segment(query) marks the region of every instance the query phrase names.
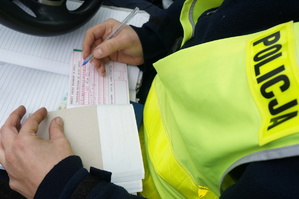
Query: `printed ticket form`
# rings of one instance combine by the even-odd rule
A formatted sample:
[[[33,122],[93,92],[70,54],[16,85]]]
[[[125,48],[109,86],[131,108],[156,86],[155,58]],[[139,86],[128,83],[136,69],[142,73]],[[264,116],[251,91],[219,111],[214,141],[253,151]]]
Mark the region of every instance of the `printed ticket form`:
[[[83,63],[82,52],[81,50],[74,50],[73,52],[72,65],[70,75],[70,86],[68,94],[68,106],[84,105],[101,104],[129,104],[129,96],[128,79],[127,64],[112,61],[106,64],[106,74],[104,77],[89,63],[83,66],[82,63]]]

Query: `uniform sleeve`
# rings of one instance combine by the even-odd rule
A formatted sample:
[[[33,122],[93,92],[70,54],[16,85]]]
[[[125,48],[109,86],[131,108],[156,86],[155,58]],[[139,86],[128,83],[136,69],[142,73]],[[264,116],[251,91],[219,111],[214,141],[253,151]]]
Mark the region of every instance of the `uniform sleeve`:
[[[279,159],[250,163],[246,168],[236,183],[223,192],[220,199],[250,199],[254,198],[256,199],[260,198],[265,199],[290,199],[299,197],[299,177],[299,157],[292,157],[288,158]]]
[[[146,63],[152,63],[163,57],[164,57],[170,53],[170,51],[178,39],[182,37],[183,33],[182,27],[180,23],[180,14],[184,1],[185,0],[177,0],[167,9],[162,11],[156,15],[152,15],[147,23],[146,23],[140,28],[132,26],[138,35],[140,39],[143,49],[144,59]]]
[[[111,199],[122,198],[141,198],[141,197],[129,194],[124,188],[116,185],[110,182],[111,178],[111,173],[106,171],[94,168],[90,168],[90,172],[83,168],[83,164],[79,156],[70,156],[57,164],[46,176],[40,185],[35,195],[34,199],[42,199],[65,198],[82,199],[107,198]]]

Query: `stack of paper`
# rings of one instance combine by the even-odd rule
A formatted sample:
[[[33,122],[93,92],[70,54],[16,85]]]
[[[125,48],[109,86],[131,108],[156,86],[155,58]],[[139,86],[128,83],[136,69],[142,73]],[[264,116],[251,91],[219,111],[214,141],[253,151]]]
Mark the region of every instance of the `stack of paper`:
[[[81,50],[74,50],[73,55],[72,66],[70,72],[68,103],[68,109],[51,113],[46,126],[42,131],[49,128],[49,123],[54,117],[59,115],[70,124],[65,126],[65,132],[72,132],[67,135],[72,145],[75,145],[75,153],[80,155],[87,168],[92,166],[104,169],[112,172],[112,182],[126,188],[130,193],[142,191],[142,180],[144,177],[143,165],[136,121],[133,108],[129,103],[129,87],[127,65],[119,62],[109,62],[106,66],[106,74],[104,77],[99,75],[96,69],[89,64],[82,66],[83,60]],[[88,135],[81,133],[86,131]],[[97,107],[87,105],[98,105]]]
[[[144,172],[141,152],[138,134],[133,107],[129,104],[125,105],[102,105],[84,106],[57,111],[49,112],[49,113],[46,119],[40,126],[38,135],[44,138],[48,138],[47,130],[49,127],[50,122],[54,117],[59,116],[63,118],[65,126],[65,134],[71,144],[75,154],[78,154],[82,159],[85,168],[89,169],[91,166],[112,172],[112,182],[125,188],[128,192],[133,193],[138,192],[142,190],[142,180],[144,177]]]

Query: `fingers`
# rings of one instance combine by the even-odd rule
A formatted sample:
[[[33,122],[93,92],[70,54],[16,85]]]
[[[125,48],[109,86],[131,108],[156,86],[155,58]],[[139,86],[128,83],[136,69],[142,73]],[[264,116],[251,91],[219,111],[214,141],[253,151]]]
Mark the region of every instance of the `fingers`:
[[[20,129],[20,134],[31,134],[35,136],[38,130],[38,125],[43,121],[47,114],[47,110],[45,108],[41,108],[35,112],[25,121],[21,130]]]
[[[83,54],[83,59],[84,59],[92,53],[94,53],[94,47],[97,46],[102,43],[105,39],[120,23],[119,21],[112,19],[108,19],[102,23],[94,26],[86,31],[82,46]],[[97,58],[99,59],[104,57],[104,56],[108,56],[112,52],[116,52],[114,51],[110,51],[105,53],[105,55],[101,56],[99,51],[98,53],[97,51]]]
[[[19,107],[12,112],[6,121],[3,126],[14,130],[14,131],[18,131],[20,127],[20,122],[22,118],[26,112],[26,110],[24,106],[21,106]]]
[[[105,33],[106,29],[106,26],[104,21],[103,23],[96,25],[86,31],[83,42],[82,46],[83,54],[83,59],[86,59],[92,52],[93,47],[99,44],[104,40],[102,39]]]
[[[74,154],[71,147],[70,143],[66,137],[64,133],[64,124],[63,120],[59,117],[55,117],[51,122],[49,130],[49,137],[52,142],[51,143],[55,144],[57,150],[60,149],[59,155],[61,158],[62,159],[71,155]]]
[[[26,112],[26,110],[24,106],[20,106],[10,114],[10,115],[2,127],[0,131],[1,139],[1,143],[3,150],[8,146],[10,145],[13,140],[14,136],[16,136],[21,125],[20,122],[22,118]]]
[[[110,39],[105,41],[98,45],[97,46],[93,51],[93,54],[95,58],[99,59],[110,56],[118,51],[122,50],[128,47],[128,43],[123,41],[128,41],[129,39],[123,37],[126,37],[126,35],[124,36],[120,35],[122,34],[122,31],[126,31],[123,29],[121,32],[114,37]]]
[[[98,72],[101,76],[105,76],[106,72],[105,67],[105,62],[104,64],[103,60],[94,59],[92,60],[91,61],[92,68],[93,66]]]
[[[63,118],[57,117],[55,118],[51,121],[49,132],[50,132],[49,136],[51,140],[57,139],[62,137],[65,138],[64,131],[64,123],[62,119]]]
[[[0,130],[0,163],[4,165],[5,165],[5,150],[10,148],[15,136],[17,136],[18,132],[19,129],[21,125],[20,122],[22,118],[26,112],[26,110],[24,106],[20,106],[10,114],[10,115]]]
[[[117,27],[121,23],[113,19],[109,19],[104,22],[93,27],[87,30],[85,36],[82,47],[83,53],[83,60],[91,54],[95,55],[91,62],[92,66],[96,68],[100,75],[105,76],[105,64],[111,60],[133,65],[139,65],[144,62],[142,46],[139,38],[137,34],[131,26],[125,25],[122,30],[111,39],[105,40]]]
[[[129,26],[125,26],[116,36],[112,38],[101,43],[94,48],[93,53],[93,54],[96,59],[104,60],[103,62],[107,61],[107,59],[121,62],[133,65],[138,65],[142,63],[143,63],[143,53],[141,43],[139,38],[137,34],[133,29],[133,28]]]

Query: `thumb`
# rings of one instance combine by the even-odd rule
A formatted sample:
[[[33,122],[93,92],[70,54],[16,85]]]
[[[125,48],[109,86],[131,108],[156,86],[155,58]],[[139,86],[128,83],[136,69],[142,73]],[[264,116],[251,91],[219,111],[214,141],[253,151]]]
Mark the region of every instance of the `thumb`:
[[[120,40],[116,37],[105,41],[99,45],[94,49],[93,54],[95,58],[99,59],[110,56],[110,55],[115,53],[120,50],[122,50],[123,46],[122,41],[117,41]]]
[[[57,117],[55,118],[54,118],[51,122],[49,130],[50,131],[49,136],[51,140],[56,139],[61,137],[65,137],[64,134],[64,123],[62,119],[63,118]]]

